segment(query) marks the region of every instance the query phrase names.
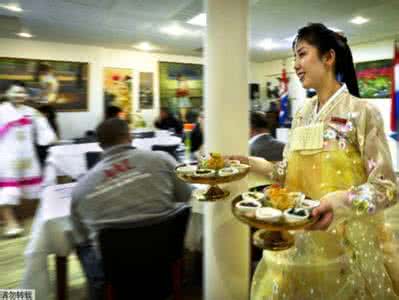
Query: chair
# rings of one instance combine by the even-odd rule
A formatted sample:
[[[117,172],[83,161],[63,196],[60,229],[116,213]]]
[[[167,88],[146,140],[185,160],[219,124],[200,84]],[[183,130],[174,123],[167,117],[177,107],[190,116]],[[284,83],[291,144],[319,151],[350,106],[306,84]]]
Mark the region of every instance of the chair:
[[[162,151],[166,152],[176,159],[177,160],[178,158],[177,153],[176,151],[179,145],[153,145],[152,148],[153,151]]]
[[[100,161],[102,152],[87,152],[85,153],[86,161],[87,170],[89,170],[93,167],[94,167],[97,162]]]
[[[182,300],[181,280],[184,243],[184,239],[191,208],[186,205],[159,221],[136,224],[128,224],[119,228],[107,228],[100,230],[99,241],[107,288],[107,300],[116,299],[140,299],[163,300],[172,293],[175,300]]]

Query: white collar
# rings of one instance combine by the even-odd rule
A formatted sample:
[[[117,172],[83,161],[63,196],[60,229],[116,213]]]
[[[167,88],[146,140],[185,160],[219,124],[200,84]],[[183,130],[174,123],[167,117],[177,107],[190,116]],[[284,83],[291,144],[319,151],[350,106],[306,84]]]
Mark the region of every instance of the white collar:
[[[342,84],[342,85],[326,102],[321,109],[317,112],[319,103],[317,98],[316,104],[314,108],[313,119],[312,117],[312,122],[314,122],[318,121],[318,120],[323,113],[329,109],[332,109],[333,105],[337,101],[335,101],[343,92],[347,91],[347,87],[346,84]]]
[[[249,140],[249,144],[251,145],[259,138],[265,135],[270,135],[267,133],[262,133],[258,134],[254,136]]]

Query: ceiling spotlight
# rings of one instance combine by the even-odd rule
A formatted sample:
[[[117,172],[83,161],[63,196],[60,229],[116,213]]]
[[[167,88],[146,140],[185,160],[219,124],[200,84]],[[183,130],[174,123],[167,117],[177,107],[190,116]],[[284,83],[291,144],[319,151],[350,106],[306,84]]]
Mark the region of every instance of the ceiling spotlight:
[[[27,32],[21,32],[17,33],[17,36],[24,38],[32,38],[33,36],[33,35]]]
[[[361,25],[365,23],[369,22],[369,19],[365,18],[361,16],[358,16],[350,20],[350,22],[357,25]]]
[[[280,45],[274,42],[273,41],[271,38],[268,38],[264,40],[258,45],[261,47],[266,50],[271,50],[279,47]]]
[[[200,26],[202,27],[206,27],[207,23],[206,18],[206,14],[204,13],[200,13],[187,21],[188,24]]]
[[[1,7],[8,10],[15,12],[22,12],[23,10],[20,6],[20,5],[15,3],[12,3],[8,4],[0,5],[0,7]]]
[[[147,42],[141,42],[141,43],[131,46],[139,50],[144,51],[151,51],[157,49],[149,43]]]
[[[159,30],[163,33],[174,36],[179,36],[184,35],[189,33],[190,32],[186,29],[177,24],[173,24],[165,27],[163,27]]]

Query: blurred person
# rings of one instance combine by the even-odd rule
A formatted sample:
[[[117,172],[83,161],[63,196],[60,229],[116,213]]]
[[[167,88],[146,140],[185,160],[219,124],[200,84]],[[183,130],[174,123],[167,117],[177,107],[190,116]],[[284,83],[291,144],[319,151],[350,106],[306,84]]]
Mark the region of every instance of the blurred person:
[[[40,166],[35,151],[35,142],[40,145],[44,146],[55,142],[56,136],[46,119],[36,110],[23,104],[27,97],[26,90],[21,82],[14,82],[5,93],[6,101],[0,104],[0,158],[1,162],[0,167],[0,212],[5,222],[5,226],[4,235],[8,237],[16,236],[24,232],[18,222],[12,209],[20,203],[21,198],[32,199],[38,198],[39,187],[42,179],[40,175]]]
[[[123,111],[120,107],[111,105],[106,107],[105,116],[105,120],[113,118],[119,118],[124,120],[125,119],[125,115]]]
[[[99,144],[104,150],[102,159],[79,181],[72,194],[71,212],[73,233],[78,255],[88,280],[90,289],[90,299],[101,299],[104,291],[104,276],[98,250],[97,237],[99,230],[104,227],[122,223],[142,222],[150,220],[159,220],[186,204],[182,203],[188,201],[191,195],[191,187],[177,178],[175,172],[176,161],[169,155],[163,152],[138,150],[131,146],[132,142],[127,122],[116,118],[103,121],[97,128],[97,136]]]
[[[281,161],[284,148],[285,144],[275,139],[270,135],[269,126],[265,113],[257,111],[258,112],[250,112],[250,139],[249,143],[250,147],[250,156],[262,157],[269,161]]]
[[[44,103],[53,104],[57,102],[59,86],[59,83],[54,73],[53,67],[50,64],[46,63],[40,63],[38,68],[39,74],[39,82],[41,86],[42,90],[40,98],[41,98],[41,102]]]
[[[203,113],[199,113],[201,114],[199,115],[196,123],[195,126],[190,134],[191,144],[190,153],[194,153],[200,150],[203,145],[204,140],[203,139],[203,130],[204,126],[203,121],[204,123],[204,118]]]
[[[154,126],[159,129],[166,130],[170,130],[170,129],[174,130],[174,133],[181,135],[183,132],[183,123],[172,115],[169,110],[170,109],[163,107],[165,108],[161,108],[159,117],[158,117],[154,123]]]

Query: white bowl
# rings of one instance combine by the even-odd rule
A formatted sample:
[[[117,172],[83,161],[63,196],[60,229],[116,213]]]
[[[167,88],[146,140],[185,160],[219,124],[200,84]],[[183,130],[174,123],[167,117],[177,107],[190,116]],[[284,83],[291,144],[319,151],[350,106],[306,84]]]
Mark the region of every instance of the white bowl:
[[[291,223],[300,222],[298,221],[303,221],[309,218],[310,215],[309,210],[308,210],[304,208],[291,208],[284,211],[284,217],[286,221],[286,222]],[[295,212],[303,212],[304,214],[303,216],[291,213],[294,211]]]
[[[195,176],[200,177],[213,177],[215,174],[215,170],[211,169],[197,169],[194,173]]]
[[[262,206],[260,202],[256,200],[242,200],[236,203],[236,209],[241,212],[244,213],[253,212],[254,214],[256,210]],[[246,204],[250,204],[252,206],[247,206]]]
[[[258,201],[263,199],[264,197],[264,193],[258,192],[246,192],[242,194],[242,196],[243,200],[250,201],[256,200]]]
[[[223,168],[218,171],[218,175],[223,177],[228,176],[229,176],[239,173],[238,169],[231,167],[225,167],[227,168]]]
[[[270,207],[260,207],[262,208],[257,208],[255,215],[258,220],[273,222],[276,222],[280,220],[282,216],[283,215],[281,211]]]
[[[196,166],[190,165],[183,165],[185,166],[178,167],[177,170],[179,173],[185,174],[187,175],[192,174],[197,170]]]

